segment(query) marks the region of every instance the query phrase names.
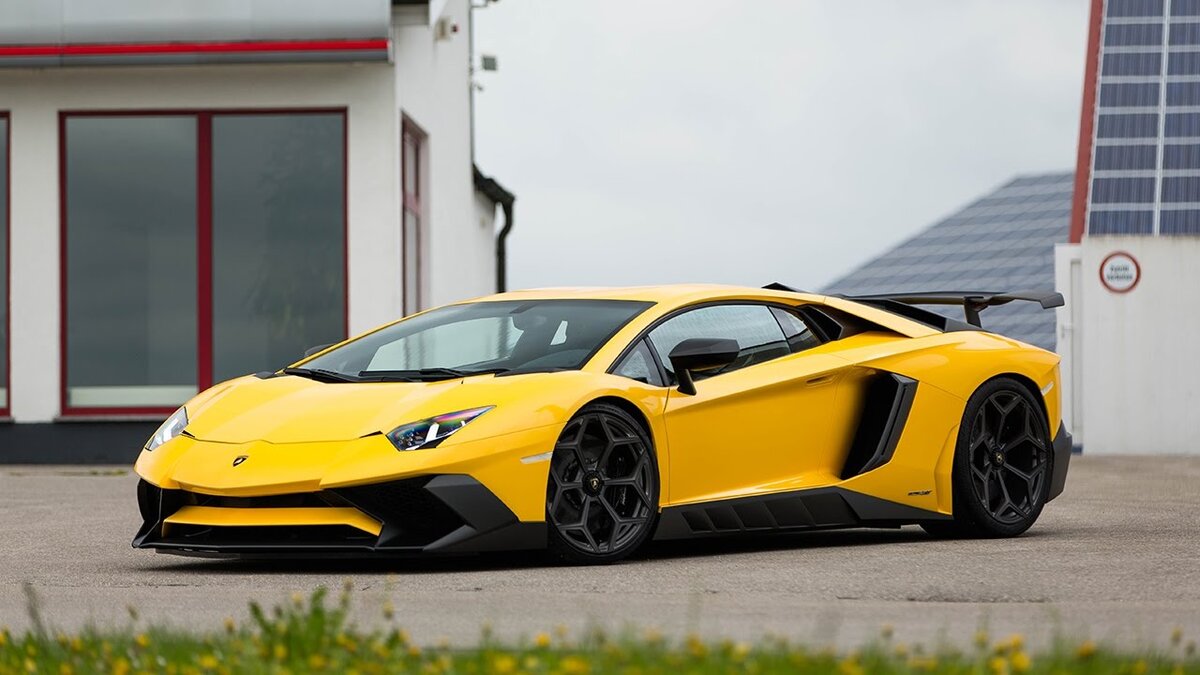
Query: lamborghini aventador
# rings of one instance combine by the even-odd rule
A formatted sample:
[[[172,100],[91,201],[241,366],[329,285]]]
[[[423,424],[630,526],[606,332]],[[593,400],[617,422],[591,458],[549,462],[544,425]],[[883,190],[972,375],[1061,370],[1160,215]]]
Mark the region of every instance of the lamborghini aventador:
[[[928,293],[850,297],[811,295],[776,284],[761,289],[697,285],[638,288],[541,290],[506,293],[424,311],[312,353],[287,367],[227,381],[202,392],[169,417],[147,442],[136,463],[141,524],[132,545],[168,553],[221,556],[454,554],[494,550],[547,549],[565,562],[612,562],[633,554],[649,540],[851,527],[895,527],[914,524],[939,537],[1012,537],[1026,531],[1064,487],[1072,443],[1061,422],[1057,355],[983,329],[979,312],[1012,301],[1033,301],[1048,309],[1063,304],[1058,293]],[[966,320],[956,320],[921,305],[960,305]]]

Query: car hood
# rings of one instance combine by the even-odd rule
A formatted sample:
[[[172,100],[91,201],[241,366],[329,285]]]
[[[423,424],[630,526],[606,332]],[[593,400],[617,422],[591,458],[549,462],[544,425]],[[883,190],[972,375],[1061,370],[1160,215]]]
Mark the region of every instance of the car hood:
[[[197,439],[211,442],[242,443],[261,441],[276,443],[343,441],[392,430],[399,425],[444,413],[491,404],[472,395],[469,390],[496,378],[488,375],[431,382],[325,383],[297,376],[281,376],[262,379],[251,377],[233,381],[203,403],[188,408],[190,420],[185,432]],[[491,386],[483,386],[483,399]]]

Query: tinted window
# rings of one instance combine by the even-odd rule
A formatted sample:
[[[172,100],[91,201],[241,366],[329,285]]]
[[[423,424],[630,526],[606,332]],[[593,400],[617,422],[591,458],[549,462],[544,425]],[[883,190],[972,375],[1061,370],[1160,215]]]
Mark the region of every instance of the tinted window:
[[[729,372],[786,355],[791,352],[782,329],[767,306],[761,305],[722,305],[705,307],[689,311],[668,320],[649,333],[651,343],[664,366],[673,378],[669,355],[672,349],[685,339],[694,338],[719,338],[737,340],[739,347],[739,355],[734,363],[718,372]],[[718,373],[705,373],[711,376]]]
[[[175,407],[197,393],[197,126],[194,116],[84,116],[67,118],[65,130],[66,316],[66,402],[69,407]]]
[[[821,345],[821,341],[797,314],[788,310],[773,307],[771,310],[784,332],[785,338],[793,353]]]
[[[217,115],[212,120],[212,207],[213,381],[288,364],[310,346],[343,340],[345,312],[343,210],[343,117],[339,114],[265,115]]]
[[[305,363],[305,368],[324,369],[354,377],[363,371],[405,371],[442,368],[462,370],[525,370],[578,369],[617,330],[647,307],[648,303],[592,300],[545,300],[486,302],[442,307],[397,323],[351,342]]]
[[[657,386],[663,386],[660,374],[645,340],[640,340],[613,371],[617,375]]]

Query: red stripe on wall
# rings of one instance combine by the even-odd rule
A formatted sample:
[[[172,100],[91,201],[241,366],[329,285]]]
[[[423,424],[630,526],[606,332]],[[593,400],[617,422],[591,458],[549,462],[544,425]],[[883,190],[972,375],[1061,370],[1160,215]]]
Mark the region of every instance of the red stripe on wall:
[[[212,113],[200,113],[197,118],[197,150],[198,154],[197,185],[197,352],[198,361],[197,376],[198,391],[204,391],[213,384],[213,337],[212,318],[213,314],[212,273],[213,242],[212,231]]]
[[[1069,231],[1069,242],[1080,243],[1084,234],[1090,178],[1090,167],[1094,140],[1093,135],[1094,127],[1101,31],[1103,16],[1103,0],[1092,0],[1084,83],[1079,140],[1072,209]]]
[[[336,52],[369,51],[387,51],[388,39],[366,39],[362,40],[311,40],[232,42],[125,44],[26,45],[0,46],[0,58],[11,57],[95,56],[210,53]]]

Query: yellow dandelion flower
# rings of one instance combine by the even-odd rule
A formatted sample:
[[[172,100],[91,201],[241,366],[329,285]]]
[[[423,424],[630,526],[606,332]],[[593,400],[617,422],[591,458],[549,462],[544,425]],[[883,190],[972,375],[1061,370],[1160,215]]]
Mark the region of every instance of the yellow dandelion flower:
[[[977,648],[984,649],[988,647],[990,640],[988,633],[983,630],[978,630],[974,636],[974,643]]]
[[[410,645],[407,650],[408,656],[414,658],[419,657],[422,653],[420,648],[416,645]]]
[[[539,632],[534,637],[534,642],[535,646],[541,649],[544,649],[550,646],[551,642],[551,638],[549,634],[544,632]]]
[[[220,663],[216,656],[212,654],[205,654],[200,657],[199,662],[200,667],[205,670],[215,670],[219,667]]]
[[[137,635],[134,639],[135,644],[140,648],[144,649],[149,646],[150,640],[147,634],[143,633]]]
[[[59,667],[59,675],[74,675],[74,669],[72,665],[68,663],[62,663]]]
[[[700,638],[695,634],[689,634],[686,640],[686,647],[688,652],[693,656],[697,658],[702,658],[707,654],[708,648]]]
[[[1018,650],[1011,656],[1011,663],[1013,671],[1017,673],[1024,673],[1029,671],[1032,665],[1031,657],[1023,650]]]
[[[517,666],[517,662],[515,658],[508,654],[498,654],[491,659],[490,668],[491,672],[506,675],[515,671]]]
[[[371,646],[371,650],[378,658],[386,660],[390,655],[390,651],[385,644],[379,641],[374,641]]]
[[[235,620],[231,617],[227,617],[224,621],[224,628],[227,633],[231,634],[235,632],[236,628],[236,624]]]
[[[576,656],[569,656],[561,661],[559,665],[563,673],[574,675],[581,675],[589,672],[590,668],[589,664],[581,658]]]
[[[384,618],[390,621],[394,618],[395,614],[395,606],[391,600],[386,600],[383,606],[382,611]]]
[[[113,662],[111,672],[114,675],[128,675],[132,668],[130,662],[123,657],[120,657]],[[27,659],[27,666],[31,661]],[[36,663],[35,665],[35,671],[36,669]]]
[[[652,627],[646,629],[643,634],[643,640],[651,646],[656,646],[661,645],[664,639],[663,634],[656,628]]]
[[[72,652],[77,653],[82,652],[84,648],[84,644],[81,638],[75,637],[71,640],[69,648]]]
[[[1172,631],[1170,635],[1170,641],[1173,646],[1179,645],[1182,641],[1183,635],[1183,631],[1181,627],[1175,627]]]
[[[302,608],[304,605],[305,598],[303,594],[297,591],[293,593],[291,597],[292,603],[297,609]]]
[[[27,672],[32,673],[37,673],[37,664],[34,660],[30,658],[26,658],[24,661],[24,665]]]
[[[1133,664],[1131,671],[1134,675],[1145,675],[1148,671],[1149,667],[1147,661],[1140,659]]]
[[[328,664],[327,658],[320,654],[312,654],[308,660],[308,667],[312,670],[324,670]]]
[[[273,651],[273,655],[276,660],[282,660],[286,659],[288,652],[287,647],[283,644],[275,644]]]
[[[1001,656],[994,656],[989,660],[988,665],[991,672],[997,675],[1003,675],[1008,672],[1008,660]]]
[[[0,647],[4,647],[8,645],[9,641],[9,635],[7,629],[3,630],[0,630]]]
[[[732,650],[732,654],[734,658],[740,661],[741,660],[748,656],[751,650],[751,646],[745,642],[739,642],[734,644]]]
[[[1076,651],[1076,656],[1080,659],[1089,659],[1097,652],[1097,645],[1091,640],[1086,640],[1079,645]]]
[[[838,672],[842,675],[864,675],[864,670],[853,656],[849,656],[838,663]]]
[[[1007,641],[1010,649],[1015,652],[1021,650],[1024,645],[1024,638],[1020,633],[1010,635]]]
[[[533,671],[538,669],[540,662],[538,658],[531,655],[527,655],[522,662],[523,669],[527,671]]]
[[[904,643],[897,643],[894,647],[894,652],[895,656],[903,658],[907,656],[909,652],[908,646]]]

